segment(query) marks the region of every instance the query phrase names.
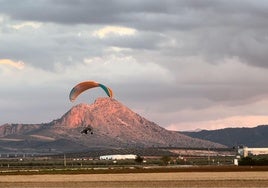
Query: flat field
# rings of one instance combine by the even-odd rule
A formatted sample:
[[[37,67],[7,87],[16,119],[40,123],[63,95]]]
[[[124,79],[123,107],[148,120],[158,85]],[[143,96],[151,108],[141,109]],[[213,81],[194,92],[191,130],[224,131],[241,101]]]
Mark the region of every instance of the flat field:
[[[46,187],[69,188],[99,187],[108,188],[116,188],[114,187],[125,188],[129,187],[133,188],[144,187],[142,188],[151,187],[268,187],[268,171],[243,171],[239,172],[160,172],[156,173],[152,172],[148,173],[126,173],[108,174],[110,173],[102,174],[48,174],[26,175],[0,175],[0,187],[11,188],[11,187],[30,188]]]

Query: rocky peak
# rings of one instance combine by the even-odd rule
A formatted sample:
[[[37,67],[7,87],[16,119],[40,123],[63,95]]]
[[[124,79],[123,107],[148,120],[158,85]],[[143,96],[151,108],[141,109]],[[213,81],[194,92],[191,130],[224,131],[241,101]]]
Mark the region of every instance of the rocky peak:
[[[108,98],[99,98],[92,104],[86,104],[82,103],[75,106],[70,109],[67,113],[63,115],[61,119],[54,124],[64,124],[68,127],[70,128],[74,128],[82,125],[83,127],[87,123],[91,122],[94,118],[105,117],[106,117],[117,112],[118,111],[122,111],[125,107],[120,103],[114,99]]]

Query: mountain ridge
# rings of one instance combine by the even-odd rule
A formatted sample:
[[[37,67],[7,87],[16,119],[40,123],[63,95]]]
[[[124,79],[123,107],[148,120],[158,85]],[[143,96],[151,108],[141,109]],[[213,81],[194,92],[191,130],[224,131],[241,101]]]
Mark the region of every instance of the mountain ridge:
[[[248,128],[249,127],[235,128],[226,128],[214,130],[202,130],[198,132],[190,131],[180,131],[180,133],[190,136],[194,138],[201,138],[215,142],[220,143],[229,147],[232,147],[242,145],[250,147],[267,147],[268,145],[268,125],[259,125],[259,126]]]

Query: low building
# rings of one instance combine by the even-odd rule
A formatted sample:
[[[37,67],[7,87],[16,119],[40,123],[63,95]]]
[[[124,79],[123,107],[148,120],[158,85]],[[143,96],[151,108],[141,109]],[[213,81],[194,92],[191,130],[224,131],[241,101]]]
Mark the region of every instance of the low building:
[[[267,156],[268,152],[268,148],[252,148],[245,147],[241,148],[238,148],[238,154],[244,157],[246,157],[250,155],[264,155],[266,154]]]
[[[108,155],[100,156],[100,160],[121,160],[132,159],[136,159],[137,157],[137,155],[130,154],[122,155],[116,154],[118,155]]]

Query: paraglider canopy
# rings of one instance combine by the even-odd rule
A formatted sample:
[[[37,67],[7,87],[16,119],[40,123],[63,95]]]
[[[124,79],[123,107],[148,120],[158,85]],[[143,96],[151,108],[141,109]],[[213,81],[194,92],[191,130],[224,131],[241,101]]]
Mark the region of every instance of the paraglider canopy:
[[[112,98],[113,96],[113,91],[111,89],[104,85],[96,82],[94,81],[84,81],[86,82],[82,82],[78,84],[74,87],[72,89],[69,95],[69,98],[71,102],[75,101],[76,98],[83,92],[87,90],[92,88],[99,87],[103,89],[107,95],[107,96]]]

